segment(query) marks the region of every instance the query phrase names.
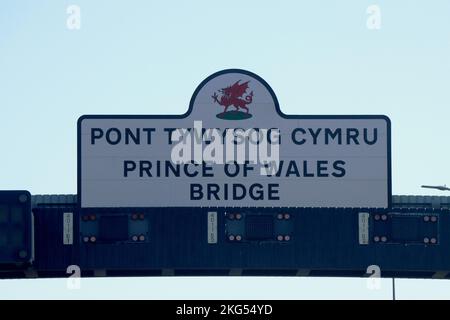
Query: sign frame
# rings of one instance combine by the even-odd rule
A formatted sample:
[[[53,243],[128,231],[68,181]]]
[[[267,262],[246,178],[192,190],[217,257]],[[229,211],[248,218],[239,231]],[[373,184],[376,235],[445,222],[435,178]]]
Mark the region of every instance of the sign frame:
[[[386,135],[387,157],[387,209],[392,208],[392,164],[391,121],[389,117],[385,115],[298,115],[286,114],[281,111],[278,100],[275,93],[268,83],[262,78],[256,74],[246,70],[233,68],[219,71],[212,74],[205,79],[198,85],[191,98],[188,109],[184,114],[178,115],[168,114],[142,115],[110,115],[106,114],[102,115],[97,114],[89,115],[83,115],[78,118],[77,125],[77,205],[78,209],[89,209],[81,206],[82,201],[81,184],[81,174],[82,170],[81,157],[81,125],[83,120],[88,119],[167,119],[186,119],[192,112],[195,100],[201,89],[211,80],[221,75],[229,73],[240,73],[256,79],[262,84],[272,97],[275,107],[276,114],[284,119],[289,119],[340,120],[350,120],[354,119],[361,120],[374,119],[386,121],[387,137]]]

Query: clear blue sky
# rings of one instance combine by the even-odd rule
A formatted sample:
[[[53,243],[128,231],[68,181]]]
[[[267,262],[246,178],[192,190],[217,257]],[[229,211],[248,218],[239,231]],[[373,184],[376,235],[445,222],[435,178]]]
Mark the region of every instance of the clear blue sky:
[[[0,4],[0,105],[2,124],[0,128],[0,189],[27,189],[34,193],[76,193],[76,119],[83,114],[134,114],[183,113],[196,86],[208,75],[219,70],[233,67],[247,69],[261,75],[274,88],[284,112],[294,114],[387,114],[393,122],[393,194],[426,194],[420,184],[450,184],[450,171],[447,164],[450,157],[449,130],[450,108],[450,2],[446,0],[424,0],[370,1],[364,0],[278,1],[111,1],[2,0]],[[296,279],[264,280],[262,285],[254,280],[208,278],[193,286],[190,280],[148,279],[137,281],[134,296],[156,297],[146,291],[160,288],[163,297],[169,297],[168,292],[176,292],[178,297],[208,297],[212,289],[232,299],[237,291],[248,298],[257,291],[258,297],[306,297],[303,291],[311,289],[312,296],[339,297],[389,297],[390,283],[377,293],[365,289],[365,280]],[[70,295],[50,281],[0,281],[0,297],[38,297]],[[450,284],[433,281],[399,281],[398,295],[431,292],[438,297],[450,297]],[[125,288],[132,290],[130,285],[119,280],[89,280],[91,294],[121,297]],[[374,31],[366,28],[367,6],[377,3],[381,10],[381,29]],[[81,30],[68,30],[66,7],[76,3],[81,9]]]

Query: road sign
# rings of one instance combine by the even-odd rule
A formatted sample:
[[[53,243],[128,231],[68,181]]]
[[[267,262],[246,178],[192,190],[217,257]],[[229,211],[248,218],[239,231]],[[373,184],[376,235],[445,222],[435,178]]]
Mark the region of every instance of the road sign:
[[[202,82],[194,92],[187,112],[183,115],[98,115],[82,116],[78,122],[78,185],[79,205],[83,208],[118,207],[369,207],[385,208],[390,206],[391,193],[390,120],[385,116],[320,116],[283,114],[273,91],[263,79],[248,71],[232,69],[215,73]]]

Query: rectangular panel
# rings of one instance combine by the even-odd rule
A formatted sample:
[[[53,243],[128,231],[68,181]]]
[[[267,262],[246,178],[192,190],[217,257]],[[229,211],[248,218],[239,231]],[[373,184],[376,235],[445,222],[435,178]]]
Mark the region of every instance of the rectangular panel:
[[[390,200],[390,129],[385,119],[325,119],[285,120],[278,124],[282,142],[279,147],[279,162],[273,167],[268,168],[261,163],[249,164],[210,164],[204,162],[200,165],[175,163],[172,157],[175,146],[168,144],[167,130],[171,128],[194,128],[193,122],[178,120],[111,118],[85,118],[81,121],[79,135],[79,181],[81,208],[108,207],[261,207],[266,206],[289,207],[355,207],[388,208]],[[323,136],[320,141],[297,131],[296,143],[310,139],[300,146],[291,140],[294,131],[300,128],[309,128],[318,132],[327,128],[354,129],[362,132],[366,129],[377,131],[377,143],[371,146],[363,143],[347,145],[327,142]],[[121,132],[125,136],[127,131],[141,132],[138,144],[124,138],[120,142],[112,144],[104,139],[95,140],[96,130],[107,132]],[[153,128],[151,144],[142,134],[142,128]],[[220,124],[214,123],[207,128],[216,128]],[[201,148],[206,151],[208,144],[204,143]]]
[[[208,220],[207,222],[208,228],[207,227],[208,232],[208,243],[211,244],[216,244],[217,242],[217,212],[208,212],[208,216],[207,214]]]
[[[19,191],[0,191],[0,264],[16,264],[20,265],[29,262],[32,257],[32,233],[31,210],[31,194],[27,191],[17,190]]]
[[[362,245],[367,245],[369,242],[369,220],[370,214],[366,212],[360,212],[358,216],[359,236],[359,244]]]
[[[73,243],[73,213],[71,212],[67,212],[63,214],[63,244],[66,245],[72,245]]]

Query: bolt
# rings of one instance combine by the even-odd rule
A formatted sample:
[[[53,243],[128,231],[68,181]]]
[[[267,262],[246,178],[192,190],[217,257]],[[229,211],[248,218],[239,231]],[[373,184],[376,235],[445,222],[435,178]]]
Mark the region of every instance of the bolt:
[[[26,250],[20,250],[18,254],[20,258],[24,259],[25,258],[27,257],[28,253]]]

